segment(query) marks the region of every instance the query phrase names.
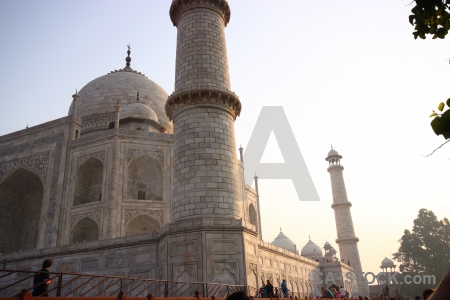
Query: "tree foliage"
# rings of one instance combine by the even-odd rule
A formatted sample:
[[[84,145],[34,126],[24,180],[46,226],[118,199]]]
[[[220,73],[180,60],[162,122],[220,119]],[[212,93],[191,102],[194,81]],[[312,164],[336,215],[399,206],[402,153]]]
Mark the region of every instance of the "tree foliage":
[[[405,273],[435,275],[438,281],[447,272],[450,259],[450,224],[447,218],[439,221],[434,213],[425,209],[421,209],[417,217],[414,221],[412,231],[406,229],[400,240],[400,246],[397,252],[392,255],[400,264],[400,271]]]
[[[431,123],[431,126],[436,135],[443,135],[444,139],[449,139],[450,137],[450,109],[448,109],[444,112],[445,105],[442,101],[438,106],[438,112],[437,112],[433,110],[431,115],[429,116],[434,118]],[[447,106],[450,107],[450,97],[446,102]]]
[[[425,39],[427,34],[433,34],[433,39],[438,38],[444,39],[450,29],[450,0],[413,0],[416,4],[411,11],[413,13],[409,17],[409,22],[413,25],[415,30],[413,33],[415,40],[418,37]]]

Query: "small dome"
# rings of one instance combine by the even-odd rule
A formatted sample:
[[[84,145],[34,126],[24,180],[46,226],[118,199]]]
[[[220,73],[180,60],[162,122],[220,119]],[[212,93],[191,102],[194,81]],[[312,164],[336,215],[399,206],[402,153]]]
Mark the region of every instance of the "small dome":
[[[333,247],[331,245],[327,240],[326,243],[325,243],[323,248],[325,249],[329,249]]]
[[[120,115],[120,119],[133,118],[139,119],[152,120],[156,122],[158,122],[158,117],[155,111],[145,104],[140,102],[135,102],[124,105],[122,108],[122,111]]]
[[[289,251],[296,253],[298,253],[298,251],[294,242],[285,235],[280,231],[279,235],[276,237],[272,243],[274,245]]]
[[[395,267],[393,260],[389,259],[390,258],[385,257],[385,259],[383,259],[381,263],[381,267]]]
[[[316,244],[310,240],[309,240],[307,244],[302,248],[301,253],[302,256],[312,259],[318,259],[323,257],[323,253],[321,248]]]
[[[328,157],[333,156],[339,156],[339,154],[336,150],[332,148],[328,153]]]

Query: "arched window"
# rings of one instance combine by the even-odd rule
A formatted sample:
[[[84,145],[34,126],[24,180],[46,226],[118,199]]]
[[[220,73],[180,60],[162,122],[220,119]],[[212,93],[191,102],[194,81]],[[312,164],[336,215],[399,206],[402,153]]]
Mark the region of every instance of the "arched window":
[[[147,234],[158,231],[161,227],[158,221],[151,217],[145,214],[142,214],[129,221],[126,227],[125,231],[125,235],[127,236]]]
[[[148,200],[162,200],[162,190],[163,186],[162,169],[159,163],[154,159],[146,155],[133,159],[128,168],[127,191],[127,196],[129,199]]]
[[[103,163],[99,160],[95,158],[90,158],[82,164],[78,169],[75,182],[75,190],[74,205],[78,205],[92,202],[101,201],[102,197],[103,168]]]
[[[0,185],[0,235],[1,239],[0,246],[0,253],[10,253],[16,251],[33,249],[37,246],[38,234],[40,223],[40,216],[43,199],[43,185],[41,180],[36,174],[24,169],[19,169]]]
[[[97,223],[93,220],[87,217],[85,217],[80,221],[76,224],[72,230],[71,237],[71,243],[81,243],[86,241],[97,240],[99,239],[99,227]]]
[[[249,206],[249,215],[250,223],[255,226],[256,230],[257,232],[258,230],[258,226],[257,215],[255,207],[252,203]]]

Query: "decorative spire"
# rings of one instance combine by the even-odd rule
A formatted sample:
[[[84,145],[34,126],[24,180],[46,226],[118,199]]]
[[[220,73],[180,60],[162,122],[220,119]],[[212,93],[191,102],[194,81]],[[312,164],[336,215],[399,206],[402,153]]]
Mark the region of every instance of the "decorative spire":
[[[126,64],[127,67],[130,67],[131,58],[130,56],[131,52],[130,50],[131,48],[129,43],[128,46],[127,44],[128,49],[127,53],[128,55],[125,60],[126,60],[127,63]]]

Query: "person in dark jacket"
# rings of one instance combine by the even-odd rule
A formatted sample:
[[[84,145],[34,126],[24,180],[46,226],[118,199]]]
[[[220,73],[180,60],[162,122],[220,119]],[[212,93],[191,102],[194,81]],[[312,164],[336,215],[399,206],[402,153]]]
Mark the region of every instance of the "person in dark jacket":
[[[265,288],[266,290],[266,296],[269,298],[273,298],[274,296],[274,288],[270,280],[268,278],[267,281]]]
[[[42,269],[40,269],[33,279],[33,289],[32,296],[48,297],[48,289],[49,285],[53,281],[49,279],[50,276],[48,268],[52,267],[52,263],[53,263],[51,259],[45,259],[42,265]]]

